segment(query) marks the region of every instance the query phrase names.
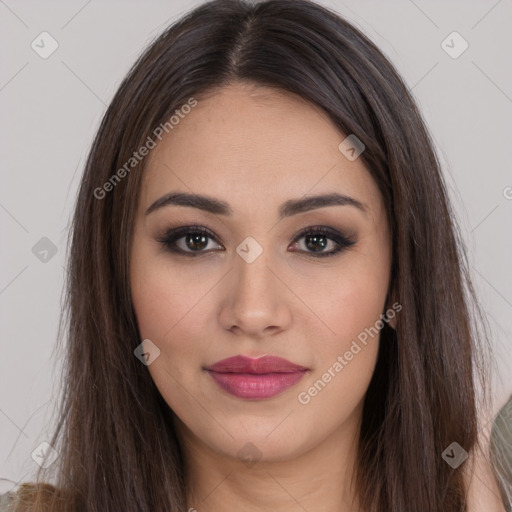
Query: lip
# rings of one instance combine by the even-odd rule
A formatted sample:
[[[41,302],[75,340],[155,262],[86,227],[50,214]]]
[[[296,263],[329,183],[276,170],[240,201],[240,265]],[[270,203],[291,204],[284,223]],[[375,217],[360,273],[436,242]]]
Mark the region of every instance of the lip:
[[[220,361],[205,368],[219,387],[234,396],[249,400],[261,400],[276,396],[298,383],[309,369],[303,366],[295,364],[285,359],[273,356],[265,356],[253,359],[245,356],[235,356]]]

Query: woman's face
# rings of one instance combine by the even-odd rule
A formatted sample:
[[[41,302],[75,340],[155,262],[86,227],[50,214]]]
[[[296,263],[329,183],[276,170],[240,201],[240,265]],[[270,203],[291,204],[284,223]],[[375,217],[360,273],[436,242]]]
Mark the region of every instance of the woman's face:
[[[177,415],[177,428],[187,440],[225,456],[273,461],[290,459],[340,435],[356,437],[363,402],[376,362],[381,314],[385,312],[391,261],[390,235],[381,194],[361,160],[338,148],[344,138],[320,109],[291,94],[238,84],[200,101],[149,154],[138,206],[131,258],[131,290],[140,333],[150,354],[157,346],[160,353],[147,367],[163,398]],[[197,207],[211,203],[195,201],[196,207],[158,200],[170,193],[197,194],[219,203],[208,210]],[[311,201],[315,196],[339,194],[337,205]],[[255,359],[268,355],[289,361],[239,359],[212,366],[235,355]],[[209,232],[196,234],[190,227],[173,237],[169,231],[195,225]],[[320,226],[327,232],[314,232]]]

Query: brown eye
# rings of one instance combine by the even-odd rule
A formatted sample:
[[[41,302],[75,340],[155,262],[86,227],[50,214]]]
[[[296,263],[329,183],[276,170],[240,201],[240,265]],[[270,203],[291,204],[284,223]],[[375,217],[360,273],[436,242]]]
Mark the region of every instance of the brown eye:
[[[211,240],[216,240],[215,236],[206,228],[199,226],[186,226],[170,230],[161,238],[158,241],[163,244],[168,251],[180,254],[194,256],[215,250],[215,246],[208,248],[211,244]]]
[[[185,246],[193,251],[198,250],[205,249],[208,244],[208,236],[202,233],[192,233],[194,234],[189,234],[182,237],[185,241]]]
[[[304,230],[295,237],[294,248],[292,252],[303,252],[315,257],[321,257],[332,256],[349,247],[355,244],[356,242],[346,237],[337,231],[327,227],[322,226],[318,227],[310,227]],[[304,237],[305,242],[304,245],[305,249],[296,250],[299,245],[298,241]],[[330,245],[335,247],[330,250],[324,250]]]

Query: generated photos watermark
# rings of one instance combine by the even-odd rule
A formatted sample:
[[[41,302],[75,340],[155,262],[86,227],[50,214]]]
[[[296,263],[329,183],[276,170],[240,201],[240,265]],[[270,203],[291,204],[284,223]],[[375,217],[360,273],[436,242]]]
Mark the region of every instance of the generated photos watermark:
[[[157,143],[154,139],[162,140],[164,133],[170,133],[191,110],[199,103],[192,96],[180,109],[176,109],[173,115],[164,123],[162,123],[153,130],[152,135],[148,136],[145,143],[136,151],[132,155],[124,165],[117,170],[101,187],[95,188],[93,193],[95,198],[100,200],[105,198],[108,192],[111,192],[122,179],[126,177],[133,167],[137,166],[150,151],[156,147]]]
[[[361,345],[366,346],[369,340],[374,338],[384,326],[386,323],[395,318],[396,314],[402,310],[402,305],[396,302],[386,312],[380,316],[373,326],[366,328],[357,336],[357,340],[353,340],[349,349],[345,351],[343,355],[338,355],[336,360],[322,375],[315,383],[306,390],[299,393],[297,398],[300,404],[307,405],[313,397],[317,396],[336,375],[342,371],[349,363],[362,349]]]

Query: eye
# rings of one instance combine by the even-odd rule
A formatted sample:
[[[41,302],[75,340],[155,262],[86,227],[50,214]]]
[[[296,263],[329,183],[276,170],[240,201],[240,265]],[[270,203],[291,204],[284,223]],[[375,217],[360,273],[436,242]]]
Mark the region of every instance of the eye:
[[[321,257],[332,256],[355,244],[357,242],[348,238],[336,230],[323,226],[318,226],[314,227],[308,227],[295,236],[292,247],[291,252],[302,252],[314,257]],[[192,225],[171,229],[166,232],[164,236],[157,239],[169,252],[180,254],[193,257],[202,254],[216,250],[226,250],[217,243],[217,248],[213,247],[209,247],[211,241],[216,241],[215,235],[208,229],[199,225]],[[299,248],[300,244],[299,241],[304,238],[305,244],[303,249]],[[330,250],[324,251],[330,244],[335,246]]]
[[[298,252],[305,252],[309,255],[315,257],[323,257],[332,256],[355,244],[357,242],[348,238],[336,230],[323,226],[317,226],[315,227],[309,227],[301,231],[294,239],[294,247],[293,252],[297,251],[297,247],[301,245],[298,241],[304,238],[304,243],[305,249]],[[323,250],[329,246],[329,241],[335,247],[327,252]]]
[[[216,240],[212,232],[203,226],[195,225],[191,225],[169,230],[164,236],[157,240],[163,244],[168,251],[189,256],[195,256],[206,252],[210,252],[211,246],[208,251],[204,250],[209,247],[209,239]]]

